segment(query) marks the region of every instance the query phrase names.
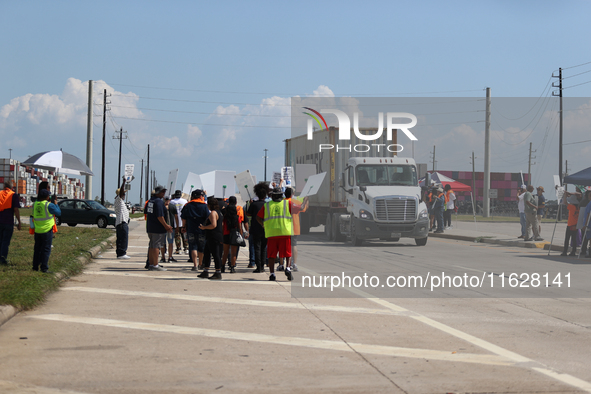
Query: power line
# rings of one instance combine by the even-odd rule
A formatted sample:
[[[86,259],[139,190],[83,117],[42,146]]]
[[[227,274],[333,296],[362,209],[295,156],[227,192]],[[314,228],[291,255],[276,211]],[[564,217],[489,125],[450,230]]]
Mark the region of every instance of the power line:
[[[578,86],[586,84],[591,83],[591,79],[590,81],[585,82],[574,85],[572,85],[567,87],[563,87],[562,90]]]
[[[563,70],[579,67],[584,65],[591,64],[591,60],[590,62],[588,62],[577,65],[564,68],[562,68]]]
[[[564,79],[562,80],[578,76],[584,74],[591,72],[591,70],[589,70],[576,74],[566,77],[561,78]]]
[[[591,142],[591,140],[583,140],[585,141],[581,141],[569,143],[563,143],[563,145],[569,145],[583,143],[587,142]]]
[[[262,128],[291,128],[291,126],[272,126],[250,125],[222,124],[200,123],[187,122],[173,121],[159,120],[151,119],[133,118],[127,117],[117,116],[113,118],[122,119],[142,121],[162,123],[183,124],[189,125],[208,126],[236,127]]]

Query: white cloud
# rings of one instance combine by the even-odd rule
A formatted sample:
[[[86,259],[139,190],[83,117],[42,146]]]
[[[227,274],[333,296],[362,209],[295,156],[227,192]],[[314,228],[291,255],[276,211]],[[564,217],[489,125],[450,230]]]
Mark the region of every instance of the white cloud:
[[[307,95],[307,97],[335,97],[335,95],[332,90],[328,87],[324,85],[320,85],[316,90],[314,90],[312,95]]]

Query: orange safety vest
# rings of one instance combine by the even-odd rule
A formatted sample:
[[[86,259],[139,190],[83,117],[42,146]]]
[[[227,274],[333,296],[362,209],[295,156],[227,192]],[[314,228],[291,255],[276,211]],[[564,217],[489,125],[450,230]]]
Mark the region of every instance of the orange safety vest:
[[[3,189],[5,190],[0,191],[0,211],[4,211],[4,210],[12,208],[12,196],[15,194],[13,190],[7,189]]]

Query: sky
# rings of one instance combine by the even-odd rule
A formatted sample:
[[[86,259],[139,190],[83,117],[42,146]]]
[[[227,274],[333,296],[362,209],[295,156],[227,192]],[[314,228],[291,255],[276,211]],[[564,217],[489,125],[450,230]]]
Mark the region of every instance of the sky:
[[[261,181],[264,177],[264,149],[268,149],[267,179],[284,164],[284,140],[290,137],[290,97],[400,97],[485,98],[485,87],[490,87],[493,98],[514,97],[535,99],[533,107],[521,110],[492,105],[491,172],[527,172],[530,141],[534,150],[532,172],[534,184],[550,189],[558,169],[558,100],[552,97],[559,67],[563,69],[563,96],[591,98],[591,45],[590,2],[510,1],[473,2],[323,1],[278,2],[266,1],[116,1],[90,2],[68,1],[0,1],[0,79],[0,156],[22,160],[41,151],[62,149],[85,160],[88,82],[93,79],[93,196],[100,195],[103,91],[110,95],[106,121],[105,197],[112,200],[117,184],[119,141],[112,138],[121,127],[129,138],[123,140],[122,164],[135,164],[136,171],[129,199],[139,203],[140,164],[150,144],[150,170],[155,170],[158,183],[165,183],[170,170],[179,169],[179,185],[189,174],[220,170],[241,172],[247,169]],[[432,150],[436,146],[436,170],[472,170],[471,155],[474,150],[476,171],[484,170],[484,104],[482,100],[482,122],[468,123],[473,117],[454,117],[455,127],[431,128],[416,137],[415,159],[432,169]],[[570,174],[588,167],[591,152],[590,99],[574,108],[565,108],[564,151]],[[507,119],[524,119],[522,127],[507,127]]]

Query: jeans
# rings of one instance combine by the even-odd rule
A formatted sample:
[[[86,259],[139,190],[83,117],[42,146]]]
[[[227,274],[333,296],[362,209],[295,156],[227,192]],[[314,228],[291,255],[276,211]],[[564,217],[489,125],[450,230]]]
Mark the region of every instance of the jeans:
[[[525,239],[526,235],[526,217],[525,212],[521,212],[519,213],[521,228],[521,234]]]
[[[249,239],[248,237],[249,245],[249,265],[253,266],[256,264],[255,259],[255,253],[254,246],[253,235],[251,234],[249,234]]]
[[[0,261],[6,262],[7,257],[10,243],[11,239],[14,229],[14,224],[0,224]]]
[[[433,211],[433,215],[434,214],[437,225],[437,227],[436,231],[443,231],[443,209],[436,209],[434,210]]]
[[[128,223],[120,223],[116,228],[116,253],[117,257],[126,255],[126,253],[128,246]]]
[[[575,255],[577,246],[576,241],[577,233],[578,230],[571,230],[567,227],[565,234],[565,237],[563,250],[563,254],[566,254],[568,250],[569,245],[569,241],[572,239],[576,243],[573,246],[572,251],[572,255]],[[584,250],[583,253],[584,255]]]
[[[449,208],[444,212],[443,222],[444,220],[444,227],[451,227],[451,220],[453,209]]]
[[[263,234],[259,234],[257,235],[251,235],[253,241],[255,260],[256,268],[262,272],[266,263],[266,248],[267,240]]]
[[[41,271],[45,272],[49,269],[48,265],[48,261],[51,253],[52,242],[53,238],[53,231],[51,230],[45,233],[35,233],[34,238],[35,239],[33,261],[33,269],[37,270],[41,269]]]

